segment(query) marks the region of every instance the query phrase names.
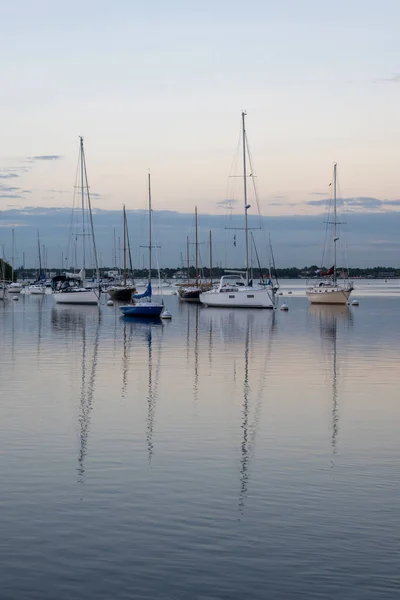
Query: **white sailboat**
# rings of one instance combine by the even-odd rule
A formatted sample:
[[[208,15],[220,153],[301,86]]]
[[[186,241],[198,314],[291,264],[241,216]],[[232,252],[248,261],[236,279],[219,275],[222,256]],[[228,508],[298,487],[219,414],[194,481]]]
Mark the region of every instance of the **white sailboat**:
[[[243,167],[244,205],[245,229],[246,271],[229,271],[230,275],[225,275],[221,277],[218,287],[201,293],[199,297],[202,304],[212,307],[249,308],[266,308],[273,309],[275,306],[275,290],[274,286],[261,286],[257,285],[253,286],[249,278],[250,271],[249,266],[249,244],[248,221],[248,211],[250,207],[247,198],[247,181],[246,138],[245,119],[246,113],[242,111],[242,133]]]
[[[333,184],[333,220],[327,223],[333,227],[333,244],[334,254],[332,267],[326,271],[321,271],[319,274],[321,279],[314,284],[307,288],[306,292],[307,296],[312,304],[339,305],[344,305],[348,303],[351,293],[354,288],[353,284],[347,278],[339,282],[337,276],[337,242],[339,241],[338,232],[338,225],[340,224],[337,218],[337,163],[334,163]]]
[[[52,281],[53,295],[54,299],[57,304],[72,304],[99,305],[100,289],[86,286],[85,278],[86,274],[86,245],[85,241],[86,237],[91,237],[93,248],[93,252],[96,268],[97,282],[99,282],[99,272],[91,207],[91,203],[87,176],[85,155],[83,141],[83,137],[80,136],[80,174],[82,225],[82,261],[83,265],[81,271],[73,277],[66,275],[61,275],[54,277]],[[90,233],[86,232],[85,225],[87,218],[89,221]]]

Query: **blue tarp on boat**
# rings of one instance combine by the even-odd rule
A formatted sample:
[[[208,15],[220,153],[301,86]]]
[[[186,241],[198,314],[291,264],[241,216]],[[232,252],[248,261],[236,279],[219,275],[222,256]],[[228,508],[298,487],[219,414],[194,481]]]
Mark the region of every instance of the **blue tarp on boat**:
[[[147,297],[151,297],[152,293],[151,283],[149,280],[148,285],[144,293],[140,294],[137,294],[133,295],[134,300],[135,299],[139,299]]]

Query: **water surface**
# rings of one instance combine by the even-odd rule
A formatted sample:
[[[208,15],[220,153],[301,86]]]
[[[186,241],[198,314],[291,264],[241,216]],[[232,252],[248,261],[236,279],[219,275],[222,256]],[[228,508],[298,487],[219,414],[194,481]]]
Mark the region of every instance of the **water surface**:
[[[165,304],[173,314],[172,322],[143,322],[121,318],[117,307],[61,307],[50,297],[25,296],[0,304],[1,376],[0,433],[1,525],[0,531],[1,599],[139,598],[168,599],[318,598],[391,599],[399,596],[400,497],[399,364],[400,289],[397,282],[362,282],[355,291],[360,307],[309,307],[299,282],[283,282],[284,299],[290,311],[212,309],[179,303],[177,296],[165,296]]]

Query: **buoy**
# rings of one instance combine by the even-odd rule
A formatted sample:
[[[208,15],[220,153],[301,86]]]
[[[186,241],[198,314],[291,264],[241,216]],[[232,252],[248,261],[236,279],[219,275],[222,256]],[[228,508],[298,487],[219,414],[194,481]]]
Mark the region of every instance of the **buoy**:
[[[107,306],[114,306],[114,302],[112,300],[108,300],[107,302]]]
[[[286,304],[282,304],[280,308],[281,311],[288,311],[289,309],[287,305]]]
[[[353,300],[351,304],[353,306],[359,306],[359,301],[357,300]]]
[[[288,294],[292,294],[292,291],[288,291]]]
[[[161,315],[161,318],[166,319],[171,319],[172,317],[172,315],[170,311],[166,310],[165,309]]]
[[[19,297],[18,296],[14,296],[13,299],[14,301],[18,301],[19,299]]]

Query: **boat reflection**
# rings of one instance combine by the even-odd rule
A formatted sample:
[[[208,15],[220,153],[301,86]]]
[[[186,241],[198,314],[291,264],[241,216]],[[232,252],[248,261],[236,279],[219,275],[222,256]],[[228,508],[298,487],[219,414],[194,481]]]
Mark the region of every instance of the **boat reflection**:
[[[307,312],[313,317],[318,320],[320,329],[323,355],[327,357],[328,365],[327,370],[329,379],[331,379],[331,396],[332,400],[331,417],[331,425],[332,433],[331,437],[332,457],[332,466],[334,466],[334,458],[337,453],[337,446],[339,430],[339,413],[338,390],[339,363],[338,360],[338,324],[342,322],[344,326],[351,327],[353,323],[353,314],[348,306],[334,305],[310,305]],[[341,354],[346,349],[339,343]]]
[[[91,415],[94,405],[95,382],[98,360],[100,332],[102,321],[102,314],[100,310],[90,306],[56,306],[52,308],[51,319],[52,327],[55,331],[72,333],[73,343],[70,349],[73,356],[78,356],[77,350],[81,348],[80,359],[80,382],[78,408],[78,430],[79,440],[77,478],[78,483],[85,483],[85,460],[87,453],[91,419]],[[75,379],[77,366],[76,362],[72,360],[73,373],[71,378]]]
[[[233,384],[236,388],[238,374],[240,374],[243,364],[243,381],[241,393],[240,440],[240,447],[239,470],[240,475],[238,505],[240,516],[243,516],[246,500],[248,495],[251,461],[255,451],[257,434],[261,417],[263,404],[266,398],[267,382],[270,366],[273,343],[277,329],[277,315],[275,311],[258,313],[252,310],[224,310],[209,308],[201,311],[201,320],[207,323],[209,364],[211,375],[212,365],[213,337],[218,336],[227,347],[233,345],[243,344],[242,361],[232,357]]]
[[[132,348],[133,340],[135,340],[135,353],[140,352],[144,346],[147,350],[147,368],[148,374],[147,391],[146,443],[147,443],[148,460],[150,464],[154,454],[154,429],[160,372],[162,344],[163,324],[161,319],[137,318],[133,320],[128,318],[122,317],[124,322],[122,368],[122,382],[123,392],[125,395],[127,384],[130,360],[129,357]],[[161,336],[156,345],[156,353],[153,348],[153,335]]]

